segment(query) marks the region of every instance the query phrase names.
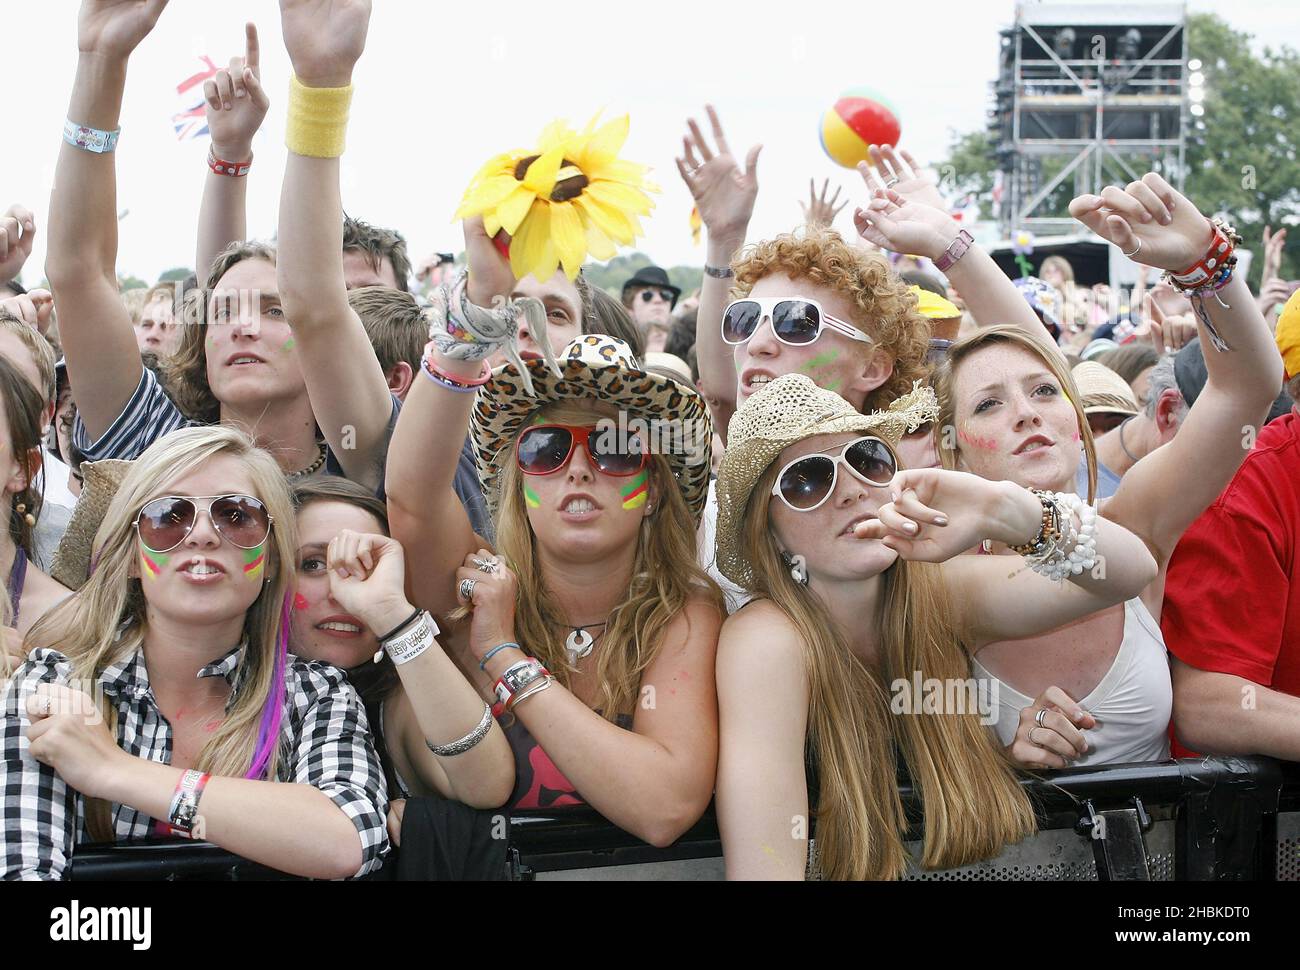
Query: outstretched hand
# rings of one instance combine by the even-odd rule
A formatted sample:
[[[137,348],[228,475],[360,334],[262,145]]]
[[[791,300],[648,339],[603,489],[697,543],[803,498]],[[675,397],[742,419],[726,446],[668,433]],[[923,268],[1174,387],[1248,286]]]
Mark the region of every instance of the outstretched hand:
[[[1086,194],[1073,199],[1069,207],[1070,214],[1098,235],[1120,248],[1125,255],[1137,262],[1157,268],[1177,272],[1183,271],[1205,256],[1213,236],[1211,224],[1190,201],[1156,173],[1148,173],[1139,181],[1132,182],[1124,189],[1108,185],[1100,195]]]
[[[296,78],[307,87],[345,87],[351,83],[352,71],[364,50],[371,13],[371,0],[280,0],[284,41]]]
[[[825,179],[819,195],[814,179],[810,179],[808,203],[800,202],[806,224],[815,227],[828,227],[832,225],[835,218],[848,204],[848,199],[836,206],[842,189],[837,185],[834,195],[828,199],[829,179]]]
[[[230,161],[246,161],[250,154],[253,138],[266,116],[271,102],[261,84],[260,63],[260,48],[256,26],[250,22],[246,24],[246,51],[244,57],[232,57],[226,69],[219,70],[213,78],[203,83],[207,119],[211,133],[213,153],[219,158]]]
[[[19,204],[13,204],[0,219],[0,284],[17,278],[31,254],[36,236],[36,227],[35,218],[31,211]]]
[[[78,17],[78,47],[80,52],[125,60],[152,30],[168,0],[83,0]]]
[[[880,189],[891,189],[908,202],[918,203],[946,213],[949,207],[933,181],[927,176],[911,154],[905,150],[897,150],[892,146],[872,146],[868,147],[869,162],[860,162],[857,167],[869,190]]]
[[[704,224],[712,237],[743,236],[751,218],[758,190],[756,166],[762,145],[753,146],[747,153],[744,172],[739,168],[730,150],[715,110],[711,105],[706,105],[716,149],[712,148],[694,119],[688,119],[689,132],[683,139],[683,156],[676,159],[678,170],[691,193]]]
[[[959,234],[960,228],[946,212],[926,204],[908,200],[892,189],[877,189],[866,206],[855,210],[854,221],[856,230],[863,239],[877,246],[894,252],[924,256],[936,261]]]

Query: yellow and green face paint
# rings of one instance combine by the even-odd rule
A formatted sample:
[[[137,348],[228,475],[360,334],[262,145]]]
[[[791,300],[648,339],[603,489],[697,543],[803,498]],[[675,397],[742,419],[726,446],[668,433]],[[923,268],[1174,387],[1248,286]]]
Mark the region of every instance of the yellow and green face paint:
[[[529,508],[540,508],[540,497],[526,483],[523,490],[526,506]]]
[[[140,543],[141,577],[156,579],[160,576],[162,570],[169,565],[169,556],[159,553],[149,549]]]
[[[648,469],[644,469],[619,491],[622,497],[622,508],[626,510],[632,510],[645,506],[648,496]]]
[[[244,558],[243,573],[250,579],[254,581],[260,581],[264,569],[265,561],[264,543],[252,549],[244,550],[243,554]]]

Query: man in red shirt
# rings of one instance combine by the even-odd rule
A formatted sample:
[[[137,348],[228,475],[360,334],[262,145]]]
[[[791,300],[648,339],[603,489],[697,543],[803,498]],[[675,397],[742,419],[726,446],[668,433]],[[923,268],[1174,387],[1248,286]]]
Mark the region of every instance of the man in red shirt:
[[[1171,657],[1174,691],[1174,756],[1189,756],[1194,751],[1219,754],[1259,754],[1300,761],[1300,513],[1300,411],[1293,410],[1265,426],[1230,485],[1183,536],[1169,565],[1161,626]],[[1294,399],[1300,392],[1300,293],[1292,296],[1278,322],[1276,336],[1288,373],[1288,391]]]

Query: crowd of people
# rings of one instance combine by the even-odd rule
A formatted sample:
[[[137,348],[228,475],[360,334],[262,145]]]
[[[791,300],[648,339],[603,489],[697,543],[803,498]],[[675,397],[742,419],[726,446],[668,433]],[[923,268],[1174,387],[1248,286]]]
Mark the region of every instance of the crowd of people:
[[[3,878],[61,879],[80,844],[150,837],[201,838],[261,864],[304,877],[501,876],[505,846],[481,833],[504,813],[585,805],[648,844],[670,846],[715,803],[729,878],[884,879],[986,859],[1036,831],[1023,773],[1218,752],[1300,759],[1300,596],[1292,596],[1300,519],[1300,301],[1276,275],[1286,230],[1268,236],[1259,297],[1236,267],[1240,236],[1156,174],[1072,200],[1070,215],[1159,280],[1115,318],[1058,255],[1014,282],[953,216],[933,181],[906,151],[873,147],[847,234],[833,229],[840,198],[812,185],[803,224],[767,240],[750,239],[759,149],[738,161],[715,110],[688,122],[677,163],[708,238],[703,280],[689,296],[658,266],[639,269],[616,298],[578,273],[515,277],[508,234],[480,215],[464,220],[465,267],[443,278],[443,258],[413,269],[401,234],[344,216],[340,176],[353,69],[364,51],[370,3],[281,0],[283,38],[293,68],[276,243],[245,238],[252,144],[270,106],[253,24],[243,53],[204,85],[211,144],[191,282],[118,292],[115,152],[128,61],[166,5],[82,0],[77,70],[46,220],[48,292],[18,285],[39,219],[17,205],[0,222],[0,451],[8,528],[0,530]],[[899,774],[910,776],[925,808],[921,847],[910,856]]]

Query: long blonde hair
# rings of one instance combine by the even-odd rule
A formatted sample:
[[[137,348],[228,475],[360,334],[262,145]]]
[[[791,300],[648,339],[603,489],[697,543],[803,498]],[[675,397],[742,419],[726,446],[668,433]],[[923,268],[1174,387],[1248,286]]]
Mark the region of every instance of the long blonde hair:
[[[1075,410],[1088,470],[1088,503],[1096,502],[1097,461],[1093,436],[1070,370],[1063,356],[1047,352],[1039,342],[1015,325],[1001,324],[986,327],[954,343],[934,375],[933,384],[939,401],[940,417],[935,426],[936,445],[942,466],[951,469],[958,468],[957,435],[947,430],[956,428],[954,386],[957,369],[963,361],[976,351],[997,344],[1014,344],[1034,353],[1057,380]]]
[[[895,879],[903,875],[908,860],[903,841],[907,826],[896,777],[896,756],[901,753],[924,806],[924,867],[948,868],[988,857],[1035,831],[1035,814],[996,738],[975,711],[891,714],[890,687],[899,678],[910,684],[915,671],[924,679],[965,682],[971,677],[969,658],[954,623],[938,565],[898,560],[882,574],[879,663],[874,670],[852,653],[845,635],[815,591],[794,583],[768,522],[771,492],[779,467],[774,461],[757,481],[748,503],[743,541],[754,575],[753,592],[772,601],[791,620],[804,644],[809,690],[808,735],[817,768],[817,856],[824,876],[836,880]]]
[[[141,648],[147,627],[146,604],[140,579],[130,576],[138,555],[134,523],[141,508],[171,482],[220,454],[239,459],[273,519],[264,568],[267,582],[246,615],[242,634],[247,644],[240,659],[240,691],[225,717],[203,747],[195,767],[216,775],[244,777],[254,768],[255,752],[262,748],[265,761],[259,777],[275,779],[279,762],[278,738],[267,736],[266,723],[278,724],[284,701],[283,641],[287,635],[287,605],[297,540],[289,489],[274,459],[241,431],[221,426],[178,430],[159,439],[135,461],[109,505],[92,547],[93,570],[84,587],[44,616],[28,632],[25,648],[53,647],[70,659],[73,677],[82,684],[96,684],[105,669]],[[113,839],[106,803],[89,803],[86,815],[93,836],[101,841]],[[116,709],[107,704],[102,712],[116,735]]]
[[[595,673],[599,686],[596,707],[608,721],[634,709],[643,673],[657,657],[667,627],[692,601],[704,598],[721,614],[725,613],[720,590],[698,564],[693,518],[664,456],[651,455],[651,481],[659,488],[655,512],[643,518],[639,528],[632,575],[626,595],[609,616],[601,647],[595,654]],[[516,573],[518,588],[515,622],[519,639],[567,687],[572,679],[563,639],[571,626],[554,608],[538,556],[535,538],[527,517],[524,495],[524,477],[515,464],[513,449],[502,451],[501,498],[496,526],[498,548]],[[551,405],[542,410],[546,420],[578,425],[592,420],[592,409],[578,404]]]

